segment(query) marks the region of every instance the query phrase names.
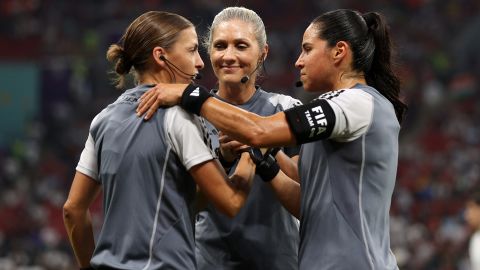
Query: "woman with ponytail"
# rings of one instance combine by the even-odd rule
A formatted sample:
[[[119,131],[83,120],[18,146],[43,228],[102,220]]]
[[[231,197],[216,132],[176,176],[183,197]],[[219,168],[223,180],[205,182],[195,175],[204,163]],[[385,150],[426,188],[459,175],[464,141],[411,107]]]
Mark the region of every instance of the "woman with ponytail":
[[[121,94],[119,98],[96,116],[92,122],[85,147],[79,161],[68,198],[64,206],[64,221],[71,244],[81,269],[176,269],[189,270],[196,269],[194,235],[194,202],[197,186],[218,210],[231,217],[238,213],[246,199],[254,173],[254,165],[247,153],[242,154],[235,172],[228,178],[206,143],[209,139],[203,129],[204,123],[199,117],[190,115],[179,107],[163,109],[148,124],[134,114],[140,96],[157,83],[188,83],[203,64],[198,52],[198,38],[193,24],[182,16],[166,12],[151,11],[140,16],[130,24],[119,44],[111,45],[106,56],[115,66],[117,87],[124,88],[125,76],[130,73],[134,74],[137,85]],[[93,230],[88,209],[102,189],[103,193],[104,218],[101,230],[94,242]]]
[[[139,108],[140,115],[156,102],[162,105],[179,104],[192,113],[201,115],[223,132],[243,143],[259,147],[302,144],[299,163],[300,184],[286,176],[278,167],[274,158],[267,156],[257,162],[257,171],[272,187],[278,198],[289,211],[300,219],[299,269],[335,270],[340,269],[398,269],[395,258],[390,249],[389,214],[391,199],[395,183],[398,158],[398,136],[406,106],[400,99],[400,83],[392,68],[392,56],[389,30],[384,18],[378,13],[371,12],[364,14],[351,10],[335,10],[321,15],[313,20],[304,33],[301,53],[295,65],[300,71],[300,78],[306,91],[321,93],[318,98],[307,104],[265,117],[243,111],[210,96],[206,90],[200,91],[196,97],[191,96],[193,85],[162,85],[145,94]]]

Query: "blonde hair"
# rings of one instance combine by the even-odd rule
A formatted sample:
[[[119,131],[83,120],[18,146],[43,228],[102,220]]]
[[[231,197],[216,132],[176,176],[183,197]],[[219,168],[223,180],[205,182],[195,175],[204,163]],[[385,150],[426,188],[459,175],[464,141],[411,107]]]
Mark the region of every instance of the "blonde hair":
[[[253,28],[255,37],[260,49],[262,49],[266,46],[267,42],[267,38],[264,24],[262,20],[257,13],[252,10],[242,7],[229,7],[224,9],[216,15],[213,21],[211,26],[209,27],[208,32],[203,41],[203,45],[207,50],[210,54],[210,47],[212,42],[212,38],[213,32],[220,23],[233,20],[239,20],[250,24]]]

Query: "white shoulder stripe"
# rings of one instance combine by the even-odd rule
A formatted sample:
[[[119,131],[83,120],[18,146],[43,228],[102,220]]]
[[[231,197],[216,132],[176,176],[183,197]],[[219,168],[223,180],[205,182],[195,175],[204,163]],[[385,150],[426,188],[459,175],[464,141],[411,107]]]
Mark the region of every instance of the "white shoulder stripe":
[[[268,102],[272,104],[274,106],[276,106],[280,104],[282,106],[283,110],[289,109],[289,108],[297,106],[302,105],[301,101],[299,101],[299,100],[286,95],[278,94],[273,94],[268,100]]]

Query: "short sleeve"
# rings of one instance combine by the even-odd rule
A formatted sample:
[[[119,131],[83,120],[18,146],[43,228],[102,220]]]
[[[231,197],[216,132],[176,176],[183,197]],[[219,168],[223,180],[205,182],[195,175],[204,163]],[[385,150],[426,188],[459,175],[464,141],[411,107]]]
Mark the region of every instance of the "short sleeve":
[[[95,143],[93,138],[91,134],[89,132],[89,135],[85,144],[85,148],[83,150],[81,154],[80,159],[77,165],[76,170],[96,180],[98,180],[98,165],[97,156],[95,152]]]
[[[204,129],[199,117],[194,115],[189,114],[179,107],[176,106],[171,108],[166,112],[165,121],[166,132],[168,136],[169,143],[171,144],[173,150],[177,155],[182,163],[186,168],[188,170],[194,166],[209,160],[215,159],[211,149],[206,145],[208,133]]]
[[[274,106],[280,105],[282,111],[293,107],[302,105],[302,102],[299,100],[286,95],[279,94],[275,94],[270,97],[269,96],[268,102],[272,104]]]
[[[336,120],[330,139],[343,142],[352,141],[363,135],[368,129],[372,120],[373,106],[373,97],[368,93],[359,89],[355,89],[345,89],[326,93],[320,96],[319,99],[326,99],[334,111]]]

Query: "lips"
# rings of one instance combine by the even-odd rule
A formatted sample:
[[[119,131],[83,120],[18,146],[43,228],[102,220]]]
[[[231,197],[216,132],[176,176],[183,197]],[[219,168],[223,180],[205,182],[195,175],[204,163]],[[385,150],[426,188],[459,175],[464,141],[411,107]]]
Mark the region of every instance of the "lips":
[[[227,73],[232,73],[237,71],[241,68],[237,66],[222,66],[221,69],[222,70]]]

